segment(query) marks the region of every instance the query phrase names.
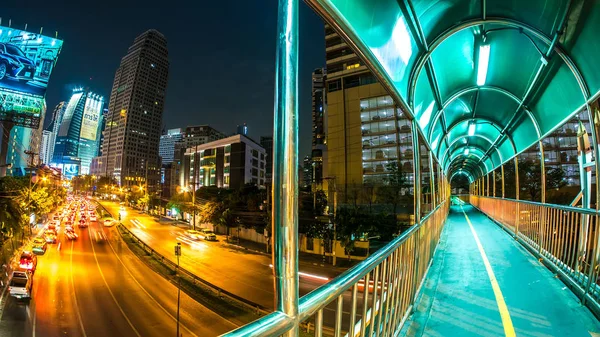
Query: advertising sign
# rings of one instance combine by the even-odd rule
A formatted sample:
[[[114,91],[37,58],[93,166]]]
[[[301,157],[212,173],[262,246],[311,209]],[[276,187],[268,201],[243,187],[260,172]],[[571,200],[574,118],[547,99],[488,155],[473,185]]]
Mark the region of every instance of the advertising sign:
[[[40,112],[40,101],[43,101],[50,76],[62,47],[62,40],[8,27],[0,26],[0,98],[0,120],[9,120],[20,124],[24,123],[23,119],[31,119],[25,122],[26,126],[39,124]]]
[[[98,129],[102,107],[102,98],[94,94],[90,93],[87,98],[84,108],[81,130],[80,131],[80,138],[87,139],[87,140],[96,141],[97,137]]]

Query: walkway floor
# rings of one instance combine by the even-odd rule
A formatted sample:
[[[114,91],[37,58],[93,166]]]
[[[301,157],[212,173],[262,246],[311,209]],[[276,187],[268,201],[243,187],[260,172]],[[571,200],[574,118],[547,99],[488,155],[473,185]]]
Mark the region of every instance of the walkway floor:
[[[464,205],[464,214],[460,206],[453,205],[432,265],[414,314],[405,326],[404,333],[408,336],[536,336],[600,336],[600,323],[567,287],[507,233],[472,206]],[[484,255],[490,261],[487,269]],[[481,244],[479,248],[476,237]],[[490,277],[490,269],[494,276]]]

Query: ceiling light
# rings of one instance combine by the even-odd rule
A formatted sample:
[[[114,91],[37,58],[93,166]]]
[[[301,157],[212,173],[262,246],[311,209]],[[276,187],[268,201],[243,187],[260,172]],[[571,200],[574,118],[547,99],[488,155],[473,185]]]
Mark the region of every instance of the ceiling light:
[[[465,148],[464,152],[463,153],[464,155],[468,155],[469,153],[469,148]]]
[[[482,44],[479,49],[479,53],[477,77],[477,86],[481,86],[485,85],[487,74],[489,62],[490,52],[490,44]]]
[[[475,121],[471,121],[469,124],[468,129],[468,136],[473,136],[475,133],[476,125]]]

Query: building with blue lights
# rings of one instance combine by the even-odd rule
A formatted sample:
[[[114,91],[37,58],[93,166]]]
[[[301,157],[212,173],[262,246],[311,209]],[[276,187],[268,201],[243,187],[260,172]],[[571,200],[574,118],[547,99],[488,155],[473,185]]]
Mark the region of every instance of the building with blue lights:
[[[89,174],[92,160],[98,153],[103,115],[102,114],[104,101],[103,97],[92,92],[86,89],[78,88],[73,91],[73,94],[67,104],[61,116],[56,116],[54,123],[57,123],[55,135],[56,139],[50,165],[61,169],[66,177],[70,177],[81,174]]]

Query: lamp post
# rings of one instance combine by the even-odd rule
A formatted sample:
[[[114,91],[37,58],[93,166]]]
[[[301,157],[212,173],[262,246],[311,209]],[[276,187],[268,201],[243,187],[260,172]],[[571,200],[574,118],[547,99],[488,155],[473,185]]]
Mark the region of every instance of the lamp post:
[[[175,254],[177,258],[177,269],[178,285],[177,306],[177,310],[176,319],[177,323],[176,330],[176,337],[179,337],[179,328],[180,322],[179,324],[180,318],[179,320],[180,314],[180,282],[181,278],[179,274],[179,262],[181,254],[181,244],[179,241],[175,247]]]
[[[332,257],[332,263],[334,267],[336,264],[336,245],[337,241],[336,230],[336,223],[337,201],[337,189],[336,185],[335,176],[331,177],[324,177],[323,180],[332,180],[333,184],[333,193],[334,191],[333,200],[333,226],[334,234],[333,232]]]

